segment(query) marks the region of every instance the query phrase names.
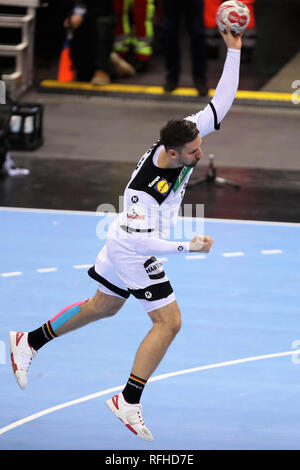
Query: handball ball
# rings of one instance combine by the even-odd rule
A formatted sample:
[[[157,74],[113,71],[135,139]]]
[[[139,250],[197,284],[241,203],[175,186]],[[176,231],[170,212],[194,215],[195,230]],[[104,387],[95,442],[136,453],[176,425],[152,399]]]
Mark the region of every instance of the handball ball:
[[[239,1],[224,1],[220,6],[217,11],[216,19],[218,27],[221,31],[226,31],[226,25],[229,24],[233,33],[238,34],[242,33],[247,27],[249,23],[250,19],[250,12],[247,6],[243,3]]]

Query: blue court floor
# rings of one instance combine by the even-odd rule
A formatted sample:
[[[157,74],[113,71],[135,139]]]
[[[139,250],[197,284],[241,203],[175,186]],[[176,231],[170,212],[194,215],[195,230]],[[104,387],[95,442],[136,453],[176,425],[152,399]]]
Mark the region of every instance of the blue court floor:
[[[97,236],[99,225],[104,219],[100,214],[0,208],[0,299],[0,449],[27,450],[173,449],[217,450],[226,449],[300,449],[300,356],[297,352],[300,345],[300,247],[300,225],[241,221],[205,220],[205,233],[215,238],[210,255],[174,255],[162,259],[182,311],[183,327],[145,389],[142,399],[144,420],[154,435],[154,442],[147,443],[134,436],[107,408],[105,401],[126,383],[137,347],[151,326],[150,320],[137,301],[131,296],[117,316],[90,325],[53,341],[40,350],[31,367],[28,387],[23,392],[18,386],[12,373],[9,359],[8,332],[12,330],[28,331],[39,327],[67,305],[94,295],[97,285],[86,273],[104,242]],[[186,219],[184,223],[188,233],[192,228],[192,220]]]

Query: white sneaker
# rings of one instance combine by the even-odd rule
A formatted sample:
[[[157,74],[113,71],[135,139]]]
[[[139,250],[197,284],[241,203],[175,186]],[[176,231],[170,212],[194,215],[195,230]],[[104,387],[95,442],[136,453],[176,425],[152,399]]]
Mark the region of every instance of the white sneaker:
[[[36,356],[37,352],[29,346],[28,341],[28,333],[24,332],[16,332],[10,331],[9,336],[12,368],[16,379],[19,385],[22,389],[26,388],[28,381],[28,371],[32,358]]]
[[[138,436],[147,441],[152,441],[153,437],[149,429],[145,425],[141,413],[142,404],[130,404],[126,402],[124,398],[122,393],[117,394],[110,399],[106,401],[107,405],[111,410],[125,425],[128,429]]]

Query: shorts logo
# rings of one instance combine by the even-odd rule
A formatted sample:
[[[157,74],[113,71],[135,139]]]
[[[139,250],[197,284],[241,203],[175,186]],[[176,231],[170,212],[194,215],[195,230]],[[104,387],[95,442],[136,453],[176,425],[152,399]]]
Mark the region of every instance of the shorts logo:
[[[150,291],[146,291],[145,294],[146,299],[148,299],[152,298],[152,293]]]
[[[155,188],[160,194],[164,195],[169,191],[170,187],[170,183],[165,179],[160,179],[156,185]]]
[[[134,203],[137,203],[139,199],[138,196],[134,196],[136,195],[132,196],[131,200],[133,204]]]
[[[178,246],[178,251],[183,251],[184,249],[185,248],[181,245]]]
[[[150,279],[154,280],[157,279],[161,279],[165,276],[165,272],[164,272],[162,263],[160,262],[153,256],[154,257],[149,258],[144,264],[144,266],[148,275]]]

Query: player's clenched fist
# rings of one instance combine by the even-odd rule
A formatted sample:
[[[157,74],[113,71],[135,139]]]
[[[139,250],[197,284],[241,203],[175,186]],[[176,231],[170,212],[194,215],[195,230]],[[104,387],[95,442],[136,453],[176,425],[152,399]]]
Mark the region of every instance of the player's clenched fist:
[[[210,251],[213,241],[213,239],[209,236],[196,235],[190,242],[189,245],[189,251],[192,252],[198,252],[207,253]]]

